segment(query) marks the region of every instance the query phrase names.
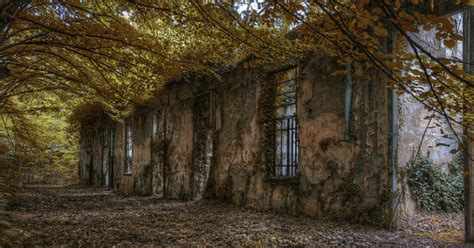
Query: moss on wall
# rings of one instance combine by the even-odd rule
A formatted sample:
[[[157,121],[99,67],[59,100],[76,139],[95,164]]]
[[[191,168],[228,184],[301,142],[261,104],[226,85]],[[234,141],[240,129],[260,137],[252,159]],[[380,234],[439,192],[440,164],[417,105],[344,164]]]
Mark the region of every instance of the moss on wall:
[[[330,74],[341,68],[334,61],[320,56],[313,56],[300,64],[298,96],[299,150],[298,177],[286,179],[277,179],[270,176],[272,144],[268,137],[271,130],[266,124],[273,114],[267,110],[271,107],[271,92],[266,91],[264,84],[269,79],[268,74],[259,70],[251,70],[238,66],[223,76],[222,82],[215,84],[212,80],[196,77],[189,81],[169,85],[157,98],[156,102],[162,104],[148,109],[160,108],[166,127],[163,134],[166,145],[163,155],[163,194],[171,198],[192,199],[195,194],[196,181],[194,177],[200,170],[194,162],[193,99],[199,93],[212,88],[216,93],[215,122],[208,143],[213,145],[206,151],[211,154],[211,167],[203,173],[210,177],[205,184],[203,194],[239,205],[260,210],[271,210],[297,214],[317,215],[379,225],[388,225],[389,182],[390,96],[381,76],[375,72],[371,80],[355,79],[351,127],[351,140],[343,140],[344,89],[345,77]],[[144,194],[153,193],[154,154],[161,152],[152,148],[152,111],[136,116],[134,131],[138,140],[134,143],[134,167],[132,176],[118,175],[121,190]],[[117,134],[116,161],[123,160],[123,134]],[[122,124],[117,124],[117,133],[123,132]],[[123,165],[116,163],[118,169]]]

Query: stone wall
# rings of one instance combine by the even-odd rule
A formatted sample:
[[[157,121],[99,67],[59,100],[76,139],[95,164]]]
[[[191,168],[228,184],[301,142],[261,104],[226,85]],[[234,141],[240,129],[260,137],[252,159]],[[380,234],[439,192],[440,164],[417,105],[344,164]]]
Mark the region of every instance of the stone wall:
[[[452,131],[444,117],[437,114],[432,119],[433,112],[426,109],[424,105],[416,100],[413,96],[406,93],[400,96],[399,107],[400,119],[399,134],[398,157],[398,164],[402,171],[408,166],[412,165],[413,159],[419,151],[418,158],[421,156],[426,156],[432,159],[433,163],[438,166],[444,171],[448,172],[448,164],[459,158],[457,153],[451,151],[458,149],[458,143]],[[401,182],[401,193],[403,197],[401,208],[402,213],[410,215],[418,212],[417,207],[411,195],[410,189],[406,184],[407,179],[402,173]],[[462,127],[453,122],[451,122],[456,133],[462,138]]]
[[[138,109],[133,116],[134,151],[132,176],[123,175],[124,147],[124,123],[115,123],[114,166],[114,188],[126,193],[147,194],[158,193],[170,198],[197,199],[204,197],[216,198],[239,205],[260,210],[272,210],[286,213],[316,215],[382,225],[388,224],[389,189],[390,98],[389,91],[380,76],[374,72],[371,80],[355,79],[351,113],[350,140],[343,140],[345,76],[331,74],[337,70],[345,69],[320,55],[299,63],[297,114],[299,142],[298,176],[290,178],[274,178],[268,172],[272,162],[265,151],[269,149],[266,128],[269,98],[265,91],[266,84],[270,79],[268,70],[246,69],[245,65],[236,66],[223,75],[220,81],[210,78],[193,77],[169,84],[149,103]],[[81,155],[81,163],[90,156],[85,146],[85,139],[81,139]],[[154,133],[159,112],[162,131],[158,134]],[[209,113],[203,114],[199,111],[204,100],[209,107]],[[90,149],[94,157],[98,154],[99,146],[95,145]],[[85,172],[81,179],[87,180]]]
[[[445,165],[453,160],[455,156],[450,152],[458,147],[458,143],[455,138],[452,131],[443,117],[436,114],[436,118],[430,118],[433,112],[428,110],[419,102],[411,96],[407,94],[403,94],[400,98],[400,104],[399,109],[400,113],[399,152],[399,162],[400,166],[404,166],[409,163],[412,157],[420,146],[420,154],[431,158],[435,164]],[[462,128],[454,123],[452,123],[457,133],[462,137]],[[423,134],[426,130],[425,136],[422,143]]]
[[[166,196],[172,198],[191,199],[191,183],[192,149],[193,134],[192,129],[192,90],[188,82],[178,82],[169,86],[163,93],[163,97],[167,97],[165,117],[166,122],[165,137],[167,143],[165,156],[166,164],[166,172],[164,180],[164,190]]]
[[[263,105],[262,82],[265,78],[265,74],[244,72],[238,69],[231,73],[227,85],[217,92],[218,98],[217,108],[219,117],[217,125],[218,143],[216,155],[216,197],[229,200],[236,204],[263,210],[271,209],[288,213],[328,216],[378,224],[385,222],[388,198],[388,144],[390,131],[388,119],[389,109],[387,88],[375,79],[371,81],[359,80],[355,82],[352,123],[352,136],[350,140],[343,140],[343,126],[345,77],[330,75],[338,66],[329,60],[318,58],[306,62],[300,66],[298,98],[299,146],[299,176],[291,179],[272,179],[268,174],[266,157],[263,152],[265,148],[263,124],[261,120]]]

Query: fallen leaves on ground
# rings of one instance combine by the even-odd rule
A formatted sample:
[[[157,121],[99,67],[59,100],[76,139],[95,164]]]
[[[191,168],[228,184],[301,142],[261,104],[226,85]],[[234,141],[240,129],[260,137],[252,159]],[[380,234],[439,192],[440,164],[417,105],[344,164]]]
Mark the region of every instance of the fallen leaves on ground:
[[[462,244],[464,239],[464,213],[419,213],[414,215],[402,217],[400,221],[400,227],[407,232],[420,236],[426,236],[436,240],[442,241],[453,244]]]
[[[13,196],[16,190],[15,184],[13,184],[9,181],[7,181],[0,177],[0,247],[15,246],[21,246],[29,237],[29,233],[26,231],[19,228],[15,223],[15,218],[13,214],[10,210],[10,205]]]
[[[176,246],[205,245],[210,246],[330,246],[349,245],[364,246],[433,246],[453,244],[446,240],[439,240],[427,235],[417,235],[416,232],[422,232],[414,227],[397,231],[391,231],[365,226],[330,221],[321,219],[268,212],[258,212],[214,201],[183,201],[163,199],[156,197],[125,196],[98,188],[39,186],[29,186],[18,194],[15,205],[18,226],[30,231],[29,244],[39,246],[127,246],[171,245]]]

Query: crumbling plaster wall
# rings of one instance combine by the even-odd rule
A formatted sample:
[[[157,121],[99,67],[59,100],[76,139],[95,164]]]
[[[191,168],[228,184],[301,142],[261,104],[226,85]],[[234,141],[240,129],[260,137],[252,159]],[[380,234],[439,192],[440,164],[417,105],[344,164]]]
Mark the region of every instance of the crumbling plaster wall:
[[[92,174],[93,158],[94,152],[92,144],[94,140],[94,136],[89,133],[86,129],[82,128],[80,132],[80,141],[79,139],[80,146],[79,159],[78,170],[80,181],[83,184],[88,185],[92,185]]]
[[[443,117],[437,114],[437,118],[432,118],[431,123],[429,116],[434,113],[426,109],[424,105],[408,94],[402,94],[400,98],[399,110],[400,114],[399,141],[399,150],[398,154],[400,167],[408,164],[420,146],[420,154],[431,158],[435,164],[444,165],[452,161],[456,156],[450,151],[457,148],[458,144],[454,136],[452,131]],[[457,133],[462,136],[462,130],[456,123],[451,122]],[[426,133],[422,144],[420,145],[425,129]],[[426,130],[429,122],[430,124]]]
[[[113,160],[114,164],[113,173],[114,180],[113,181],[113,188],[120,191],[125,192],[131,192],[123,189],[122,183],[124,160],[124,123],[120,122],[114,122],[115,133],[114,142],[114,156]]]
[[[390,220],[389,212],[390,194],[390,182],[389,177],[391,172],[390,167],[391,162],[390,153],[390,143],[392,135],[391,125],[392,101],[390,90],[385,83],[386,79],[381,72],[369,71],[370,80],[364,79],[356,79],[354,83],[353,101],[351,135],[352,150],[354,155],[351,166],[349,179],[351,179],[349,183],[344,186],[346,189],[340,197],[340,199],[350,196],[348,203],[344,208],[347,214],[354,216],[361,221],[368,222],[374,224],[389,224]]]
[[[145,109],[137,109],[134,114],[130,117],[132,121],[132,136],[133,144],[132,167],[132,174],[124,174],[125,135],[125,122],[116,123],[116,130],[115,163],[114,174],[117,182],[116,184],[116,188],[125,193],[131,193],[141,195],[151,195],[153,190],[152,179],[153,172],[152,153],[153,125],[153,121],[154,115],[153,110]]]
[[[199,93],[208,89],[203,89],[204,82],[193,81],[179,81],[168,84],[143,110],[136,112],[133,116],[133,139],[134,143],[132,172],[132,176],[122,175],[122,189],[127,192],[148,195],[153,193],[153,184],[160,183],[154,188],[162,188],[163,195],[169,198],[182,199],[193,199],[192,180],[193,148],[193,133],[192,112],[194,96]],[[156,119],[156,110],[160,110],[162,134],[158,137],[153,137],[153,123]],[[154,170],[159,170],[160,175],[158,180],[153,181]],[[159,159],[162,152],[163,161],[159,163],[153,160]],[[117,156],[123,157],[123,153]],[[165,168],[157,167],[161,165]]]
[[[192,92],[184,85],[178,84],[168,90],[169,98],[167,116],[167,124],[166,135],[168,142],[166,157],[167,159],[167,171],[165,179],[165,193],[167,197],[174,198],[189,199],[191,196],[190,180],[191,176],[193,135],[192,130]]]
[[[194,93],[200,90],[192,85],[199,85],[188,82],[178,82],[168,86],[160,95],[146,106],[137,109],[130,117],[133,121],[132,128],[133,143],[132,174],[124,174],[125,136],[124,122],[114,122],[98,124],[96,129],[81,133],[81,157],[79,167],[82,182],[93,185],[101,185],[103,180],[102,165],[102,154],[104,132],[113,126],[115,130],[113,154],[113,173],[114,177],[113,188],[127,194],[151,195],[153,191],[154,183],[162,184],[155,187],[160,189],[167,198],[192,199],[191,187],[193,139],[192,106]],[[161,109],[162,126],[161,137],[153,137],[153,123],[156,116],[156,109]],[[156,169],[162,170],[159,175],[159,180],[153,181],[153,174]],[[163,161],[156,163],[157,153],[162,153]],[[160,163],[164,168],[156,168]],[[161,174],[162,172],[164,177],[164,183]]]
[[[163,104],[153,105],[158,107],[153,110],[152,114],[153,120],[153,134],[151,146],[151,164],[152,168],[151,177],[151,194],[159,196],[165,196],[164,191],[165,161],[166,163],[165,156],[167,143],[165,139],[165,116],[166,106]]]
[[[124,123],[116,123],[114,161],[115,188],[125,193],[152,194],[152,173],[150,169],[154,165],[152,153],[158,152],[153,149],[153,111],[161,109],[164,129],[163,135],[164,195],[170,198],[193,199],[193,102],[197,94],[213,88],[216,96],[215,123],[212,131],[212,161],[208,185],[204,196],[219,198],[236,204],[261,210],[274,210],[288,213],[326,216],[380,225],[389,223],[387,217],[389,189],[390,96],[381,76],[374,72],[371,80],[355,78],[351,114],[351,138],[343,141],[344,123],[344,104],[345,76],[331,75],[334,71],[342,68],[329,59],[317,56],[300,63],[297,116],[299,125],[299,153],[298,176],[293,178],[272,178],[269,174],[268,137],[265,133],[269,100],[264,90],[269,79],[268,73],[262,70],[248,70],[242,64],[224,75],[221,82],[199,78],[169,84],[146,109],[133,114],[133,129],[134,151],[132,175],[123,175],[124,151]],[[96,143],[93,156],[101,151]]]
[[[241,68],[238,68],[230,74],[227,80],[218,85],[217,93],[216,126],[217,141],[216,150],[216,167],[215,171],[216,189],[216,196],[222,199],[229,200],[235,203],[253,207],[270,209],[271,205],[265,204],[257,206],[265,193],[262,182],[266,171],[262,148],[263,139],[258,116],[257,110],[259,103],[258,99],[260,91],[262,77],[259,77],[254,73],[246,71]]]
[[[413,158],[420,148],[418,156],[426,156],[432,159],[434,164],[440,166],[441,169],[447,172],[449,163],[456,159],[458,155],[450,151],[458,149],[458,143],[451,129],[443,117],[437,114],[437,118],[430,118],[433,112],[426,109],[424,105],[406,92],[399,97],[399,109],[400,117],[398,155],[398,164],[402,171],[412,164]],[[402,174],[400,188],[402,196],[401,209],[402,214],[412,215],[418,211],[416,204],[411,196],[411,192],[407,184],[406,174]],[[462,127],[454,122],[451,122],[459,137],[462,137]]]
[[[95,137],[92,144],[92,148],[95,152],[94,153],[92,167],[93,170],[92,175],[92,184],[95,185],[101,185],[102,175],[102,146],[103,142],[102,137],[102,132],[105,131],[101,128],[98,128],[97,133],[98,134],[96,138]]]
[[[388,185],[389,140],[390,136],[389,109],[389,94],[380,77],[375,76],[371,81],[359,80],[355,82],[352,115],[352,138],[348,141],[343,140],[344,87],[345,77],[330,75],[338,66],[329,60],[317,57],[300,65],[298,100],[299,144],[299,176],[291,179],[275,179],[268,176],[268,162],[264,152],[265,148],[264,121],[262,117],[263,105],[262,82],[267,78],[263,72],[250,72],[237,68],[230,74],[226,83],[219,85],[217,93],[217,120],[216,131],[218,138],[216,153],[216,196],[234,203],[262,210],[272,209],[284,212],[347,218],[353,221],[370,222],[376,224],[387,223]]]
[[[151,111],[146,111],[138,110],[133,117],[133,142],[132,175],[134,179],[133,182],[133,190],[136,194],[145,195],[150,195],[152,190],[151,183],[152,168],[151,157],[151,147],[153,124],[153,115]]]

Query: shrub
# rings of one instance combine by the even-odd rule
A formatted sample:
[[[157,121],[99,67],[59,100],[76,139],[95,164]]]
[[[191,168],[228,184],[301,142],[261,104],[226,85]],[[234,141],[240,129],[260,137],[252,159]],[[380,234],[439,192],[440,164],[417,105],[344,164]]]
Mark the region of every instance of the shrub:
[[[461,159],[457,159],[448,165],[449,170],[448,173],[444,173],[439,167],[433,164],[432,160],[427,157],[420,157],[413,166],[409,166],[407,170],[408,180],[408,185],[417,204],[422,211],[433,212],[439,211],[446,212],[460,212],[463,208],[463,191],[464,191],[462,174],[463,170],[463,164]]]

